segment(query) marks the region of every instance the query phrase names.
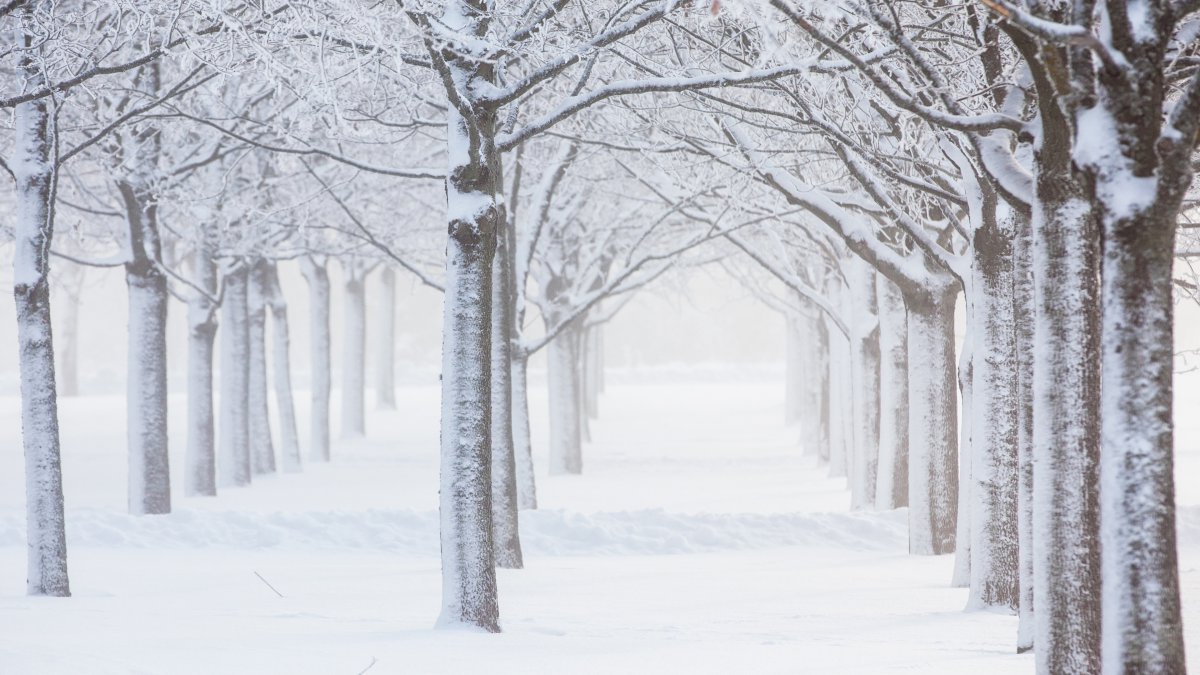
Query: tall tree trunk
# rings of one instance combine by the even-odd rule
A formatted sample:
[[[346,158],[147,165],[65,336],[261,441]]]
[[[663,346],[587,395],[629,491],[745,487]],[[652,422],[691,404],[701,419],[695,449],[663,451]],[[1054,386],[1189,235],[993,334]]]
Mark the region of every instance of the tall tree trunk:
[[[974,382],[971,406],[972,443],[971,502],[972,533],[971,552],[971,578],[968,609],[999,607],[1017,610],[1019,602],[1018,502],[1018,430],[1019,422],[1018,363],[1013,266],[1014,215],[1010,213],[997,216],[994,207],[974,233],[972,269],[972,310],[967,314],[973,325],[967,332],[974,341],[972,356]]]
[[[342,438],[357,438],[365,435],[365,358],[366,336],[365,287],[365,269],[359,261],[352,261],[344,265],[345,274],[344,291],[344,345],[342,367]]]
[[[380,311],[379,316],[379,339],[377,347],[377,361],[375,365],[377,405],[382,410],[396,410],[395,373],[395,330],[396,298],[396,276],[394,268],[385,265],[381,275]]]
[[[161,139],[158,127],[144,122],[120,132],[120,147],[124,162],[131,167],[130,174],[116,181],[127,219],[130,259],[125,266],[129,305],[127,426],[129,461],[128,500],[130,512],[134,514],[163,514],[171,511],[168,448],[166,319],[169,296],[166,277],[159,265],[162,251],[154,191]],[[151,63],[137,73],[135,87],[153,96],[159,89],[159,71],[157,63]]]
[[[512,428],[514,443],[515,465],[519,509],[537,509],[537,502],[535,471],[532,456],[529,413],[528,390],[528,357],[523,351],[514,350],[512,361],[512,384],[513,408]]]
[[[578,380],[579,371],[575,349],[577,328],[573,325],[562,330],[547,346],[547,365],[550,424],[550,471],[551,475],[570,474],[580,474],[582,470],[582,431],[580,426],[581,416],[579,411]]]
[[[271,264],[260,258],[251,264],[247,300],[247,317],[249,341],[249,363],[248,396],[250,413],[249,428],[252,468],[255,474],[275,473],[276,465],[270,424],[266,334],[266,310],[271,290]]]
[[[285,472],[297,472],[301,470],[301,456],[290,371],[290,334],[286,301],[279,283],[277,265],[269,262],[267,283],[268,299],[272,319],[274,383],[280,430],[282,467]]]
[[[1173,270],[1176,211],[1160,205],[1155,209],[1122,217],[1105,217],[1103,255],[1103,334],[1102,439],[1100,477],[1103,602],[1103,672],[1107,674],[1130,673],[1186,673],[1176,540],[1173,438]]]
[[[1034,616],[1033,486],[1034,476],[1033,453],[1034,302],[1031,221],[1026,215],[1017,219],[1017,231],[1014,240],[1014,310],[1016,321],[1018,368],[1018,456],[1019,472],[1018,495],[1019,578],[1020,590],[1018,615],[1019,619],[1017,650],[1021,653],[1033,650],[1035,633]]]
[[[974,341],[968,333],[964,340],[957,371],[957,380],[962,406],[962,423],[959,428],[958,479],[959,484],[955,558],[950,586],[958,588],[969,588],[971,581],[971,552],[972,544],[971,491],[969,487],[972,483],[972,424],[973,384],[974,380],[973,361]],[[966,323],[969,332],[973,324],[969,319]],[[970,312],[970,304],[965,309]]]
[[[310,339],[311,361],[310,460],[327,463],[330,459],[330,409],[331,375],[330,283],[324,259],[318,261],[310,256],[299,259],[301,270],[309,290]]]
[[[504,262],[511,242],[503,231],[496,236],[497,244],[492,268],[491,365],[491,485],[494,559],[497,567],[520,569],[523,565],[518,526],[518,507],[516,465],[513,428],[512,343],[514,330],[510,288],[509,266]]]
[[[213,374],[214,341],[217,333],[216,308],[210,298],[217,296],[217,273],[212,246],[201,239],[193,253],[193,283],[199,290],[193,290],[189,298],[188,313],[189,335],[188,386],[188,440],[185,464],[184,492],[188,496],[216,496],[216,475]]]
[[[856,260],[854,264],[858,273],[855,279],[854,317],[851,328],[854,340],[852,355],[852,368],[854,387],[854,458],[851,476],[851,509],[868,509],[874,507],[878,471],[880,406],[880,364],[879,327],[875,272],[864,262]]]
[[[491,456],[491,339],[492,269],[498,228],[503,211],[497,196],[502,180],[495,144],[495,113],[480,108],[472,119],[465,119],[455,105],[447,106],[451,154],[447,182],[448,218],[443,346],[440,516],[443,605],[439,625],[467,625],[491,632],[500,631],[492,533]],[[451,70],[463,80],[489,76],[490,64],[454,61]],[[459,0],[446,9],[454,22],[484,13],[486,8]]]
[[[247,307],[249,272],[245,263],[239,263],[225,274],[223,302],[221,308],[221,355],[220,438],[218,462],[218,481],[220,486],[243,486],[251,483],[251,467],[249,417],[249,386],[250,346]]]
[[[881,388],[880,456],[875,501],[878,509],[891,509],[908,505],[908,458],[909,428],[907,319],[903,296],[897,286],[881,275],[877,275],[881,358]]]
[[[1096,221],[1087,204],[1071,191],[1073,179],[1064,173],[1046,172],[1038,177],[1038,204],[1034,211],[1035,310],[1034,391],[1034,485],[1033,504],[1034,595],[1038,674],[1071,672],[1095,673],[1100,671],[1100,556],[1098,530],[1099,402],[1098,285]]]
[[[955,388],[954,321],[956,291],[954,285],[947,283],[943,286],[926,289],[904,289],[908,321],[908,342],[910,353],[922,355],[923,367],[909,370],[910,439],[909,482],[909,508],[910,552],[923,555],[952,553],[955,549],[958,492],[957,419]]]
[[[49,252],[53,234],[56,175],[53,160],[55,142],[50,122],[49,97],[20,104],[16,107],[13,157],[9,160],[15,179],[16,214],[14,266],[14,284],[22,402],[22,441],[25,457],[27,545],[27,591],[29,595],[70,596],[69,588],[54,359],[52,339],[49,284]],[[18,72],[32,89],[43,83],[40,69],[31,52],[21,58]],[[33,37],[24,37],[25,49],[32,49]]]

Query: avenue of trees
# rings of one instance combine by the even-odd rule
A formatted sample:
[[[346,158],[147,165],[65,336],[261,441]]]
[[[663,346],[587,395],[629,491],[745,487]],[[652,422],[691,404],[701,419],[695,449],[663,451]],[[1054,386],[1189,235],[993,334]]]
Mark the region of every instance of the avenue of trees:
[[[848,483],[852,509],[908,508],[910,553],[956,556],[953,584],[969,588],[968,607],[1018,613],[1014,650],[1035,652],[1038,673],[1185,673],[1173,492],[1173,308],[1178,295],[1196,296],[1192,259],[1200,110],[1200,0],[906,2],[466,0],[219,2],[212,0],[15,0],[0,6],[4,174],[19,339],[31,595],[70,595],[56,397],[77,391],[75,311],[87,266],[124,267],[129,306],[128,387],[129,512],[141,515],[171,512],[170,471],[182,472],[188,496],[203,496],[332,458],[333,320],[342,320],[340,429],[345,437],[364,435],[368,382],[382,407],[396,406],[392,343],[398,278],[444,293],[440,488],[443,624],[501,630],[495,567],[520,568],[519,511],[537,507],[536,476],[583,472],[588,428],[604,385],[603,326],[637,290],[682,266],[720,265],[784,317],[788,327],[788,419],[799,424],[802,447]],[[168,466],[166,315],[185,308],[188,325],[186,463]],[[529,426],[529,358],[544,351],[550,396],[549,467],[534,467]],[[306,282],[308,326],[290,325],[279,269],[294,265]],[[296,417],[291,370],[299,362],[311,376],[312,415]],[[367,310],[382,307],[381,353],[366,371]],[[312,353],[291,353],[289,332],[305,331]],[[382,302],[367,302],[367,279],[379,280]],[[954,336],[958,307],[967,335]],[[330,315],[335,292],[345,316]],[[344,287],[330,285],[335,263]]]

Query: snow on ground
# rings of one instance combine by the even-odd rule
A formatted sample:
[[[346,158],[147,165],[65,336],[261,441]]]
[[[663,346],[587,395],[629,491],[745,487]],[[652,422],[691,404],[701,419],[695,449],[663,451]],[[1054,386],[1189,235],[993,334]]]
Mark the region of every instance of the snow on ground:
[[[123,399],[97,396],[63,401],[62,411],[73,599],[29,598],[24,595],[23,496],[16,399],[0,399],[0,539],[0,673],[288,673],[780,673],[813,672],[1029,673],[1033,660],[1012,653],[1016,619],[996,613],[964,613],[965,590],[947,588],[952,559],[907,556],[904,512],[850,513],[843,480],[831,479],[796,447],[797,430],[782,426],[782,385],[778,382],[684,382],[609,386],[586,453],[583,477],[538,477],[542,510],[522,517],[527,569],[500,572],[503,635],[432,630],[440,599],[435,512],[438,391],[431,383],[400,388],[400,412],[375,412],[368,418],[368,439],[335,444],[335,463],[259,480],[251,488],[226,490],[216,499],[184,499],[176,481],[176,514],[136,518],[125,515]],[[1200,640],[1200,505],[1187,507],[1181,519],[1188,635],[1194,653]],[[183,398],[173,399],[173,465],[178,479],[184,444]],[[535,444],[544,448],[544,414],[535,416]],[[534,390],[533,410],[545,411],[544,390]],[[1183,491],[1181,503],[1200,504],[1200,491]],[[1197,455],[1187,454],[1180,466],[1193,466]]]

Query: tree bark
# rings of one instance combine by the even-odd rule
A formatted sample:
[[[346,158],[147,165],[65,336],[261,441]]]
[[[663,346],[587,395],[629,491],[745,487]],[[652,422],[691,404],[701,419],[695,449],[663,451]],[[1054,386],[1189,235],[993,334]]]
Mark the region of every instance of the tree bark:
[[[1034,300],[1031,220],[1024,216],[1017,219],[1018,228],[1014,240],[1014,310],[1016,321],[1018,368],[1018,460],[1019,472],[1018,495],[1019,578],[1020,590],[1018,614],[1019,619],[1017,651],[1023,653],[1033,649],[1035,632],[1034,617],[1033,485],[1034,477],[1033,452]]]
[[[309,300],[311,361],[310,460],[327,463],[330,459],[330,407],[331,373],[330,286],[325,260],[318,261],[311,256],[299,259],[301,270],[309,290]]]
[[[1105,219],[1103,254],[1103,336],[1102,439],[1100,475],[1103,600],[1103,673],[1186,673],[1176,541],[1173,441],[1173,271],[1176,212],[1162,207],[1128,217]]]
[[[1067,191],[1074,184],[1069,176],[1049,174],[1038,177],[1038,205],[1034,212],[1035,307],[1034,394],[1034,491],[1033,498],[1034,596],[1038,673],[1044,675],[1067,672],[1100,672],[1100,573],[1098,481],[1099,449],[1099,340],[1097,242],[1095,218],[1085,201]]]
[[[447,107],[450,155],[447,182],[448,226],[443,345],[440,513],[443,605],[439,626],[465,625],[496,633],[500,630],[492,535],[491,454],[491,349],[492,269],[498,228],[504,211],[497,197],[502,180],[495,144],[495,112],[486,108],[474,109],[472,119],[464,118],[458,106]],[[460,82],[476,77],[490,81],[491,65],[458,57],[446,66]],[[447,15],[455,22],[487,13],[483,5],[459,0],[447,7]]]
[[[251,264],[247,298],[247,315],[249,346],[249,362],[248,397],[250,414],[249,419],[249,433],[253,473],[261,475],[276,472],[276,464],[270,424],[266,334],[266,308],[271,291],[270,284],[270,263],[260,257]]]
[[[249,330],[247,313],[248,269],[244,263],[237,263],[235,268],[226,272],[224,296],[221,309],[221,351],[220,442],[217,466],[220,486],[243,486],[251,483],[251,471],[249,405]]]
[[[948,283],[939,288],[904,289],[908,321],[908,344],[911,353],[923,355],[924,367],[909,370],[910,439],[909,486],[910,552],[923,555],[952,553],[955,549],[958,490],[957,423],[954,344],[955,285]]]
[[[396,410],[395,371],[396,274],[394,268],[385,266],[381,274],[381,283],[379,329],[379,341],[377,347],[377,363],[375,364],[377,405],[380,410]]]
[[[48,273],[54,218],[55,169],[53,163],[54,140],[50,117],[50,98],[41,98],[16,106],[13,156],[11,163],[15,181],[16,213],[14,268],[14,284],[22,402],[21,414],[26,484],[27,594],[69,597],[64,508]],[[43,81],[40,69],[30,54],[20,59],[19,74],[34,87]],[[32,48],[33,38],[25,36],[24,47]]]
[[[217,333],[216,308],[209,298],[217,295],[217,274],[212,247],[201,240],[193,253],[193,283],[205,293],[193,290],[189,298],[188,314],[189,334],[188,388],[188,442],[185,463],[184,491],[186,496],[216,496],[216,474],[213,372],[214,342]]]
[[[972,310],[967,314],[973,325],[967,332],[975,344],[972,350],[973,385],[970,423],[973,429],[971,441],[972,472],[970,484],[972,529],[969,609],[1000,607],[1017,610],[1019,601],[1018,502],[1018,428],[1019,424],[1018,365],[1012,246],[1014,223],[1012,214],[997,216],[993,210],[976,229],[972,248]]]

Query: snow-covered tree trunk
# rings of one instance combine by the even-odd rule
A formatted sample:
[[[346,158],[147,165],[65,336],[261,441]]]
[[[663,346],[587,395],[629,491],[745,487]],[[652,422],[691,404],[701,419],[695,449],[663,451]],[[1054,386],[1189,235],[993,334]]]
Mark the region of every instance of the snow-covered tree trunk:
[[[14,283],[22,401],[21,416],[26,484],[27,594],[69,597],[65,527],[49,285],[49,251],[53,233],[55,184],[54,145],[49,97],[22,103],[16,107],[14,145],[10,165],[15,180]],[[20,59],[19,75],[34,89],[42,82],[41,70],[31,51]],[[33,38],[25,37],[24,47],[31,50]]]
[[[442,513],[442,615],[438,625],[468,625],[499,633],[499,616],[492,539],[491,359],[492,325],[492,261],[496,245],[498,218],[502,211],[497,198],[499,167],[494,165],[494,117],[464,119],[456,106],[449,106],[446,124],[450,138],[450,169],[446,183],[446,200],[449,206],[449,236],[446,242],[445,306],[442,339],[442,489],[439,496]],[[453,25],[485,12],[462,0],[450,2],[446,16]],[[479,76],[476,66],[488,72],[491,66],[454,61],[446,65],[457,82]]]
[[[550,432],[549,437],[549,470],[552,475],[569,474],[580,474],[582,470],[582,441],[581,416],[579,408],[579,371],[576,349],[576,326],[569,326],[561,331],[547,346],[547,366]]]
[[[273,375],[280,430],[282,468],[286,472],[296,472],[301,470],[301,454],[292,388],[290,368],[290,334],[286,301],[279,283],[277,266],[273,262],[268,264],[268,303],[271,311],[273,344]]]
[[[512,357],[512,407],[513,411],[512,428],[514,442],[515,468],[519,509],[537,509],[537,502],[535,472],[532,456],[529,413],[528,390],[528,358],[523,351],[515,350]]]
[[[519,569],[523,566],[518,526],[518,500],[513,425],[512,352],[514,336],[510,268],[506,263],[507,249],[511,244],[505,231],[501,231],[496,238],[496,252],[492,267],[491,366],[491,477],[494,558],[497,567]]]
[[[971,351],[973,382],[971,397],[971,483],[962,489],[971,493],[971,578],[968,609],[1002,607],[1017,610],[1019,590],[1018,522],[1018,360],[1014,296],[1013,239],[1015,222],[1011,213],[996,214],[994,209],[974,231],[972,247],[972,276],[968,334],[974,345]]]
[[[880,458],[875,500],[878,509],[891,509],[908,505],[908,459],[909,427],[907,319],[903,296],[897,286],[879,274],[877,278],[880,331],[881,376]]]
[[[381,274],[381,290],[379,300],[379,326],[377,350],[377,360],[375,364],[377,406],[383,410],[396,410],[395,369],[396,274],[394,268],[385,265]]]
[[[330,303],[331,289],[325,261],[310,256],[300,258],[299,263],[309,291],[310,340],[311,356],[311,375],[310,445],[309,456],[312,461],[325,462],[330,461],[330,404],[331,382],[331,357],[332,345],[330,323]]]
[[[342,415],[341,438],[357,438],[365,435],[365,366],[366,332],[365,269],[360,261],[350,261],[344,265],[344,343],[342,365]]]
[[[1176,212],[1159,204],[1141,212],[1113,214],[1105,218],[1103,254],[1102,439],[1100,475],[1103,611],[1102,634],[1104,641],[1102,657],[1103,673],[1186,673],[1176,540],[1173,444],[1173,271]],[[1115,181],[1109,191],[1132,188]]]
[[[1034,578],[1033,523],[1033,422],[1034,414],[1032,393],[1034,369],[1034,311],[1031,220],[1026,216],[1018,216],[1013,246],[1014,288],[1014,311],[1016,327],[1018,382],[1018,468],[1019,472],[1018,493],[1019,580],[1020,590],[1018,614],[1019,620],[1017,647],[1019,653],[1033,649],[1035,632],[1033,582]]]
[[[1038,178],[1039,203],[1034,212],[1035,325],[1034,376],[1034,516],[1033,520],[1035,635],[1038,674],[1100,671],[1100,573],[1098,481],[1099,451],[1099,340],[1097,242],[1095,218],[1086,202],[1071,190],[1074,183],[1065,164],[1056,180],[1050,171]]]
[[[866,263],[856,260],[853,268],[856,273],[853,280],[853,318],[851,330],[853,336],[852,365],[853,380],[854,456],[850,478],[851,496],[851,509],[873,509],[875,501],[879,455],[880,403],[880,358],[879,327],[875,273]]]
[[[956,526],[956,540],[955,559],[950,586],[958,588],[969,588],[971,580],[971,554],[972,536],[971,501],[972,467],[971,454],[973,425],[969,422],[972,418],[973,386],[973,357],[974,341],[968,334],[963,345],[956,374],[962,407],[961,416],[964,421],[959,427],[958,482],[961,488],[958,492],[958,508]],[[969,319],[966,323],[969,331],[972,323]],[[966,305],[966,311],[970,312],[970,305]]]
[[[216,474],[213,371],[214,343],[217,331],[216,308],[211,299],[217,295],[217,273],[212,246],[200,241],[192,255],[193,283],[199,290],[191,290],[188,306],[189,344],[188,371],[188,439],[185,463],[184,491],[187,496],[216,496]]]
[[[249,362],[248,397],[250,414],[249,419],[249,439],[251,454],[252,471],[256,474],[275,473],[276,465],[270,424],[266,332],[266,309],[271,292],[270,283],[271,265],[260,257],[251,264],[247,295],[247,319],[249,346]]]
[[[166,514],[171,510],[168,450],[168,422],[166,325],[169,296],[166,276],[159,265],[161,249],[152,174],[158,160],[159,132],[154,126],[130,129],[123,137],[122,149],[127,163],[133,166],[131,175],[118,181],[117,187],[122,199],[128,227],[129,260],[125,266],[128,302],[127,421],[128,459],[128,508],[132,514]],[[150,93],[157,90],[157,69],[155,65],[139,74],[139,85]]]
[[[247,306],[249,271],[246,263],[238,262],[224,276],[224,293],[221,310],[220,349],[221,355],[219,447],[218,466],[218,482],[220,486],[247,486],[251,480],[249,381],[250,373],[250,345]]]
[[[956,285],[948,281],[939,285],[934,283],[923,289],[903,288],[908,320],[908,346],[911,354],[921,354],[921,367],[909,369],[910,442],[909,447],[909,508],[910,552],[924,555],[954,552],[958,497],[957,404],[955,392],[954,322]]]
[[[830,338],[826,318],[822,315],[815,321],[815,371],[813,375],[818,396],[817,429],[812,437],[816,445],[816,453],[820,461],[829,463],[832,459],[832,442],[831,438],[832,418],[831,361]],[[907,485],[905,485],[905,495],[907,491]]]

